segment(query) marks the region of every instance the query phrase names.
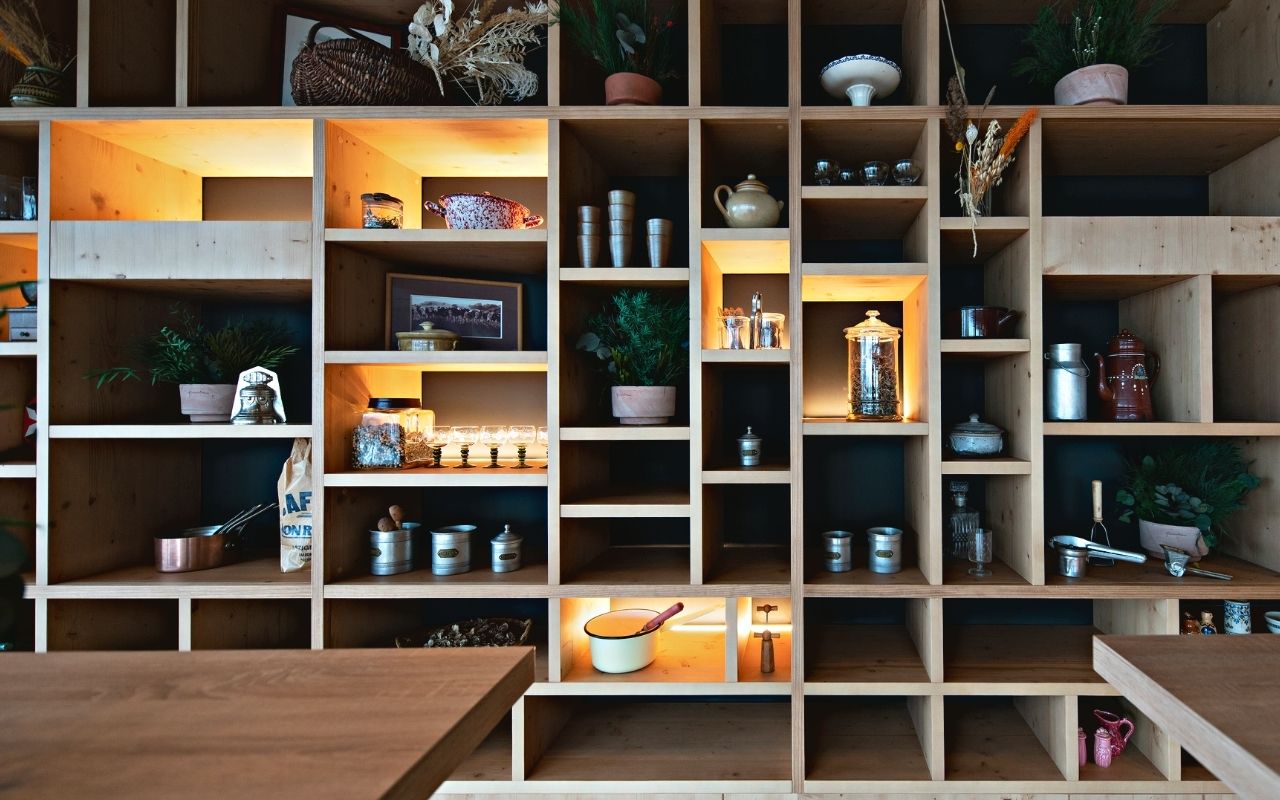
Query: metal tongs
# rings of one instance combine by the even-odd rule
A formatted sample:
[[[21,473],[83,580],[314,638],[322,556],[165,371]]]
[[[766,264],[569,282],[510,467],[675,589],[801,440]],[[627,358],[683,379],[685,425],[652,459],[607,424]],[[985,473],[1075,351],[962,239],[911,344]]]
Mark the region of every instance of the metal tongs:
[[[222,533],[237,533],[245,527],[248,522],[265,512],[278,507],[276,502],[268,504],[260,504],[240,512],[211,532],[209,535],[214,535]]]
[[[1191,554],[1184,550],[1167,544],[1161,544],[1165,554],[1164,566],[1167,572],[1174,577],[1183,577],[1186,573],[1220,580],[1232,580],[1232,575],[1205,570],[1189,566]]]
[[[1140,564],[1146,563],[1147,558],[1146,554],[1122,550],[1090,541],[1081,537],[1066,535],[1058,535],[1050,538],[1049,543],[1051,547],[1063,546],[1084,549],[1090,554],[1096,554],[1118,560]]]

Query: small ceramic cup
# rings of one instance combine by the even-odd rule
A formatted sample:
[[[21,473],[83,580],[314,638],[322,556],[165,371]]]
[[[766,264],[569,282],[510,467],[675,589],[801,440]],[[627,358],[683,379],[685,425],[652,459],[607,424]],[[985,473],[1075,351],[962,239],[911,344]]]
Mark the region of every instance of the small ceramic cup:
[[[1264,616],[1268,630],[1273,634],[1280,634],[1280,611],[1267,611]]]

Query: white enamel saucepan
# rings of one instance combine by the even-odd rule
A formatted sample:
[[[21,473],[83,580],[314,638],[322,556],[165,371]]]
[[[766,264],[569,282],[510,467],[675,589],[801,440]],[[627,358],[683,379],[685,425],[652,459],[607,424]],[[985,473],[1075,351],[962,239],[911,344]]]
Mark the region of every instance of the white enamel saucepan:
[[[656,657],[658,632],[666,620],[683,610],[683,603],[677,603],[661,613],[647,609],[620,609],[595,616],[586,622],[584,629],[589,638],[592,667],[601,672],[616,674],[633,672],[648,666]]]

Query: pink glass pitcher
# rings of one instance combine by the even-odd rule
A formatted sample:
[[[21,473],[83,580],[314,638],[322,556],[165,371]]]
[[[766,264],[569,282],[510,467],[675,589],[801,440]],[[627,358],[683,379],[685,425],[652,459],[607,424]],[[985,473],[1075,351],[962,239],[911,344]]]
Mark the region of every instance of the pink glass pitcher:
[[[1130,720],[1105,710],[1095,709],[1092,713],[1110,735],[1112,756],[1119,756],[1127,746],[1128,742],[1134,731],[1134,723]]]

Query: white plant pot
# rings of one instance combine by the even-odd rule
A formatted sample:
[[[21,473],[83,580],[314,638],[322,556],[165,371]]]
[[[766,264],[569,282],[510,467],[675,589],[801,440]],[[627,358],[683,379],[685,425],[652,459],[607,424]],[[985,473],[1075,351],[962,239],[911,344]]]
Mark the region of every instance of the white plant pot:
[[[1075,70],[1059,80],[1054,88],[1055,105],[1122,105],[1127,103],[1129,74],[1126,68],[1113,64],[1097,64]]]
[[[648,386],[614,386],[611,390],[612,413],[623,425],[645,425],[666,424],[675,413],[676,397],[676,388],[671,386],[652,387]]]
[[[232,384],[180,384],[178,388],[182,413],[188,416],[192,423],[228,423],[234,410],[236,386]]]
[[[1165,555],[1161,545],[1165,544],[1182,549],[1190,554],[1190,561],[1194,563],[1210,553],[1199,529],[1193,526],[1182,526],[1162,524],[1139,519],[1140,546],[1149,554],[1163,561]]]

